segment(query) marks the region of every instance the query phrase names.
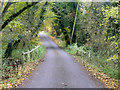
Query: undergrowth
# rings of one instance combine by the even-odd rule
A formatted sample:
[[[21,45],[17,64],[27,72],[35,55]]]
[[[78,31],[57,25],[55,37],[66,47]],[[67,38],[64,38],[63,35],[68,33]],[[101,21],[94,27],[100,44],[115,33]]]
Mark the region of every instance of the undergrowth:
[[[12,56],[8,58],[3,58],[3,66],[2,71],[3,69],[2,74],[2,81],[0,83],[0,89],[3,88],[12,88],[16,86],[22,82],[27,76],[31,71],[32,70],[36,69],[35,68],[44,57],[46,52],[46,47],[42,45],[41,46],[41,41],[39,37],[37,38],[35,38],[31,40],[31,44],[29,48],[27,46],[23,48],[19,48],[19,47],[16,49],[12,51]],[[39,48],[34,51],[36,52],[32,52],[30,57],[31,57],[29,62],[27,59],[27,54],[26,56],[26,60],[23,60],[23,56],[22,54],[23,52],[27,52],[30,49],[31,50],[35,48],[37,46],[40,45],[40,47]],[[3,48],[2,53],[3,51],[3,55],[4,57],[4,52],[5,52]]]
[[[55,41],[56,44],[60,47],[64,48],[65,51],[73,56],[75,59],[76,60],[80,63],[84,65],[88,71],[89,71],[97,78],[104,83],[106,87],[110,88],[114,88],[118,87],[117,81],[118,75],[118,68],[117,61],[112,61],[114,60],[108,61],[107,60],[109,56],[110,58],[110,56],[106,54],[107,55],[103,54],[105,55],[101,54],[106,52],[107,51],[97,52],[97,53],[92,50],[93,49],[88,49],[87,47],[83,46],[77,47],[77,43],[75,43],[71,45],[66,46],[64,41],[61,40],[54,37],[50,36],[53,41]],[[58,43],[58,42],[62,42],[63,43]]]
[[[97,66],[98,71],[101,71],[105,73],[106,74],[107,74],[111,77],[117,79],[118,77],[118,68],[117,61],[107,61],[107,55],[104,55],[104,56],[99,52],[98,51],[96,55],[95,51],[94,53],[93,50],[87,50],[85,46],[78,47],[78,49],[75,48],[77,47],[76,44],[77,43],[73,44],[64,49],[65,51],[73,55],[77,55],[80,59],[88,63],[94,68],[96,68]],[[89,57],[89,53],[90,51],[90,55]],[[82,49],[82,53],[81,51]]]

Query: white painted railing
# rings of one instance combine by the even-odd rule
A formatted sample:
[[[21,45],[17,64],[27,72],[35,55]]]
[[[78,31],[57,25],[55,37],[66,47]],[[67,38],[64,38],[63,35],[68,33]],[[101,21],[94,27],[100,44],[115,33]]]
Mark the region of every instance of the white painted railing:
[[[39,45],[30,51],[28,49],[28,52],[24,52],[22,53],[23,57],[24,62],[26,60],[29,62],[31,59],[30,55],[31,56],[30,54],[40,47],[40,45]],[[27,53],[27,59],[25,56]]]

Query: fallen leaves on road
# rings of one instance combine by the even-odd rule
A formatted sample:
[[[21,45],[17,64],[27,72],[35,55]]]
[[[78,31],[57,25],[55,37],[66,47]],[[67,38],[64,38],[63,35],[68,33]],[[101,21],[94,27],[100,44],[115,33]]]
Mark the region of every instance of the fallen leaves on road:
[[[106,74],[105,74],[102,72],[100,72],[95,69],[89,66],[92,66],[90,65],[84,61],[79,59],[77,56],[72,56],[76,59],[75,60],[79,62],[83,65],[84,65],[87,70],[88,71],[96,78],[103,82],[106,87],[109,88],[118,88],[118,80],[116,80],[110,77]]]
[[[24,65],[23,67],[21,66],[19,66],[18,75],[17,76],[14,74],[13,73],[9,79],[5,79],[0,82],[0,89],[5,88],[14,88],[18,85],[22,83],[28,76],[29,73],[31,73],[31,71],[35,69],[35,67],[39,64],[39,60],[34,61],[30,62],[29,62]]]
[[[76,61],[82,64],[87,70],[88,71],[96,78],[101,81],[102,81],[104,85],[108,88],[119,88],[120,84],[119,86],[118,84],[118,80],[116,80],[110,77],[106,74],[105,74],[102,72],[100,72],[95,69],[90,66],[92,65],[90,65],[84,61],[83,60],[79,60],[81,59],[76,56],[72,55]],[[58,40],[54,37],[50,36],[50,37],[54,42],[55,40],[55,42],[60,48],[59,44],[60,46],[61,44],[60,40]],[[119,90],[120,90],[120,89],[119,89]]]

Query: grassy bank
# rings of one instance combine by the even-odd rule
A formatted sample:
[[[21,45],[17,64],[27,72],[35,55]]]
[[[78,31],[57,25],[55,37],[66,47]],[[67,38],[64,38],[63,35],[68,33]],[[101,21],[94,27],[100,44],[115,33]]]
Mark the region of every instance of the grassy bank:
[[[32,73],[30,72],[36,68],[36,67],[41,61],[44,57],[46,52],[46,47],[42,45],[42,43],[39,37],[35,37],[37,38],[32,39],[30,43],[31,43],[30,47],[28,48],[29,47],[20,48],[18,47],[17,49],[13,50],[12,55],[12,57],[5,59],[3,57],[3,72],[2,81],[0,83],[0,89],[3,88],[13,88],[17,86],[17,85],[21,83],[27,78],[29,73]],[[27,52],[30,49],[31,50],[35,48],[37,46],[40,45],[40,47],[35,50],[35,51],[30,54],[30,61],[27,60],[27,59],[27,55],[25,56],[26,58],[25,60],[23,60],[23,56],[22,54],[23,52]],[[5,52],[3,48],[3,53]],[[21,62],[22,60],[22,64]]]

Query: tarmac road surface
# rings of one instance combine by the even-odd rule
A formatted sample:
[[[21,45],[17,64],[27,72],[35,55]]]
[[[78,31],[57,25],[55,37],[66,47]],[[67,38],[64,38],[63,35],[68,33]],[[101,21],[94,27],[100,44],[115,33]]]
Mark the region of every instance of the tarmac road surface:
[[[47,52],[43,62],[39,64],[35,70],[33,71],[32,72],[24,82],[17,87],[18,88],[105,88],[105,86],[96,79],[95,78],[90,76],[89,74],[90,73],[86,71],[85,68],[76,61],[67,53],[58,47],[47,35],[43,34],[39,34],[40,38],[42,39],[43,43],[47,48]]]

